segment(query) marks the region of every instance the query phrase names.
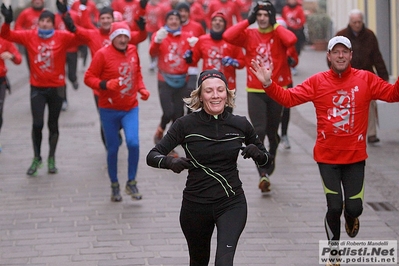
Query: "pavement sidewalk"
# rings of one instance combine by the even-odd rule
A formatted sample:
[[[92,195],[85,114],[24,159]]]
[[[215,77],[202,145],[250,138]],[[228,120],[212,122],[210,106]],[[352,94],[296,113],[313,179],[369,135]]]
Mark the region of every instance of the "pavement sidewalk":
[[[106,169],[105,150],[101,141],[99,120],[91,90],[83,84],[84,68],[79,60],[79,76],[80,88],[75,92],[68,83],[69,109],[60,116],[60,136],[56,157],[59,174],[47,175],[46,164],[37,177],[27,177],[25,173],[33,157],[31,138],[31,121],[27,67],[24,63],[19,66],[8,65],[13,91],[6,99],[3,129],[0,136],[3,151],[0,155],[0,265],[63,265],[67,266],[118,265],[156,265],[173,266],[188,265],[187,247],[179,225],[179,213],[182,193],[186,177],[184,172],[180,174],[148,167],[144,158],[153,146],[152,138],[161,116],[161,111],[157,93],[156,74],[149,72],[148,42],[139,45],[144,80],[152,95],[147,102],[140,101],[140,161],[137,180],[139,188],[143,195],[143,201],[133,201],[124,193],[122,203],[110,203],[110,184]],[[289,132],[291,150],[279,148],[275,173],[271,176],[272,192],[263,196],[257,187],[258,175],[253,162],[239,158],[239,168],[247,198],[249,210],[247,225],[241,237],[235,258],[235,265],[318,265],[318,240],[325,240],[323,220],[327,208],[317,167],[312,156],[315,134],[315,115],[311,103],[292,108]],[[398,185],[399,165],[397,161],[399,149],[399,132],[395,130],[385,131],[380,130],[381,144],[370,147],[366,170],[366,200],[360,221],[361,225],[357,239],[376,239],[395,240],[399,238],[399,208]],[[326,69],[325,52],[315,52],[308,46],[301,55],[295,85],[312,74]],[[238,92],[235,113],[247,116],[245,85],[245,70],[239,70],[238,75]],[[127,153],[124,143],[119,150],[119,180],[123,185],[127,178]],[[48,131],[45,127],[42,146],[43,158],[47,157]],[[213,240],[211,264],[213,265],[215,245]],[[348,239],[342,226],[342,239]],[[378,209],[388,205],[388,210]]]

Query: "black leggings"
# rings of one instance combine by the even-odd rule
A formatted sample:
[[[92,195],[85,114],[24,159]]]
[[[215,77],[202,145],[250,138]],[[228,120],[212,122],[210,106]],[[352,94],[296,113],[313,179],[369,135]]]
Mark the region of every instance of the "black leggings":
[[[269,97],[266,93],[253,93],[249,92],[247,95],[248,109],[249,116],[252,124],[262,143],[263,143],[266,135],[268,137],[269,145],[269,151],[274,157],[276,154],[280,138],[278,135],[278,129],[281,119],[282,106]],[[259,174],[261,175],[265,173],[271,175],[271,168],[266,168],[258,167]]]
[[[67,52],[67,64],[68,80],[73,83],[77,81],[77,68],[78,56],[78,52]]]
[[[233,265],[234,256],[239,238],[245,226],[247,217],[247,205],[244,193],[236,196],[225,199],[221,202],[213,204],[202,204],[193,202],[183,199],[180,215],[180,225],[187,241],[190,258],[190,266],[208,266],[210,258],[211,239],[215,225],[217,228],[217,247],[215,261],[215,266],[229,266]]]
[[[320,173],[322,178],[323,186],[327,202],[327,211],[325,219],[325,227],[328,240],[340,240],[340,219],[343,209],[343,205],[345,202],[345,214],[351,220],[347,222],[353,222],[355,218],[359,217],[363,211],[364,185],[364,177],[365,161],[351,164],[330,164],[318,163]]]
[[[283,136],[287,136],[288,125],[290,117],[290,108],[283,107],[281,118],[281,135]]]
[[[168,123],[172,121],[173,122],[178,118],[184,115],[184,105],[183,98],[187,96],[187,89],[185,84],[182,88],[174,88],[170,86],[165,82],[158,80],[158,89],[160,101],[163,113],[161,119],[160,125],[162,129],[165,129]]]
[[[31,111],[33,120],[32,131],[32,137],[34,152],[34,156],[41,159],[41,153],[42,131],[44,124],[44,115],[46,103],[48,106],[48,117],[49,139],[49,157],[54,157],[59,135],[58,125],[58,121],[62,105],[63,100],[63,96],[65,92],[65,86],[61,87],[44,88],[40,88],[31,86],[31,100],[30,98],[31,106]]]

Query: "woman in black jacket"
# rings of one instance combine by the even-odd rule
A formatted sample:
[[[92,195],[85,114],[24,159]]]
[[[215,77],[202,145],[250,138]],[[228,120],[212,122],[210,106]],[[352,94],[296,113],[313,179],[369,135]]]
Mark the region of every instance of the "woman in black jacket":
[[[233,265],[234,256],[239,237],[245,226],[247,215],[247,204],[237,168],[237,161],[240,150],[244,158],[252,158],[259,166],[267,166],[273,161],[264,146],[260,141],[249,121],[244,117],[232,114],[226,111],[225,107],[234,107],[234,94],[228,90],[225,76],[217,70],[206,70],[200,74],[198,81],[198,88],[191,93],[191,97],[183,100],[193,112],[176,120],[163,138],[147,155],[147,165],[158,168],[169,169],[177,173],[189,168],[186,186],[183,192],[183,198],[180,216],[180,224],[188,244],[190,257],[190,265],[208,265],[210,257],[211,237],[216,224],[217,230],[217,247],[215,265]],[[185,152],[186,157],[175,158],[166,155],[178,145],[182,145]]]

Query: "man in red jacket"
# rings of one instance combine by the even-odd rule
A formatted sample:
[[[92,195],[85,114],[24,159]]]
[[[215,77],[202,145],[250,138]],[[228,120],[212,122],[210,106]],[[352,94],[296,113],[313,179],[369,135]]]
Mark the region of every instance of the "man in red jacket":
[[[58,171],[55,165],[55,152],[59,137],[58,122],[59,117],[65,92],[65,75],[66,53],[67,49],[72,46],[78,44],[78,40],[75,35],[69,32],[54,29],[55,21],[55,15],[51,12],[46,10],[41,13],[38,24],[38,29],[14,31],[10,31],[10,24],[13,20],[13,14],[11,6],[7,9],[3,3],[0,10],[5,18],[5,22],[2,26],[1,31],[1,37],[13,42],[19,43],[25,46],[28,52],[30,67],[30,83],[31,87],[30,98],[33,121],[32,130],[32,136],[34,152],[34,158],[32,163],[27,172],[27,175],[32,176],[37,175],[37,170],[42,164],[41,149],[42,135],[42,131],[44,124],[44,113],[46,105],[48,106],[48,114],[49,142],[48,173],[54,174]]]
[[[191,35],[181,30],[181,16],[177,10],[172,10],[167,13],[165,20],[165,26],[158,30],[153,36],[149,50],[150,56],[158,57],[158,88],[159,96],[163,113],[161,119],[160,123],[156,130],[154,137],[154,142],[157,143],[162,139],[166,126],[171,122],[184,115],[184,103],[182,99],[186,96],[186,90],[188,77],[187,75],[189,65],[185,62],[184,57],[185,52],[191,48],[189,42]]]
[[[38,25],[39,16],[44,9],[44,0],[31,0],[31,6],[22,10],[20,14],[18,16],[15,21],[14,30],[25,30],[36,29]],[[26,61],[29,70],[29,61],[27,53],[26,48],[22,46],[20,48],[24,55],[25,55]]]
[[[381,78],[387,81],[389,80],[389,74],[380,50],[377,38],[373,32],[365,26],[363,12],[357,9],[355,9],[350,11],[349,18],[349,22],[347,27],[337,32],[336,35],[341,35],[347,37],[351,42],[354,49],[351,63],[352,67],[369,71],[377,74]],[[377,135],[378,116],[377,103],[371,100],[369,112],[368,131],[367,130],[368,138],[368,143],[376,143],[380,141]]]
[[[345,228],[349,237],[355,237],[359,230],[359,217],[363,211],[364,189],[364,179],[365,161],[367,157],[366,145],[367,137],[367,125],[370,100],[381,100],[389,102],[399,102],[399,78],[393,86],[371,72],[352,68],[350,64],[352,57],[352,46],[350,40],[343,36],[336,36],[329,40],[327,57],[332,66],[329,71],[319,73],[312,76],[296,87],[286,90],[277,84],[272,77],[274,70],[257,59],[253,59],[250,70],[264,87],[264,91],[271,97],[284,106],[290,107],[311,101],[315,107],[317,122],[317,138],[314,150],[314,158],[319,168],[326,197],[328,209],[325,218],[325,227],[328,240],[340,240],[340,218],[343,210],[346,223]]]
[[[108,173],[110,178],[112,191],[111,197],[111,201],[117,202],[122,201],[117,174],[117,162],[119,146],[119,131],[122,127],[125,134],[128,151],[128,180],[125,187],[125,192],[132,197],[132,199],[140,200],[142,196],[139,192],[137,185],[136,176],[139,158],[139,112],[137,95],[140,94],[142,100],[147,100],[151,94],[146,90],[142,76],[140,62],[136,46],[129,44],[130,36],[130,29],[127,22],[113,22],[110,35],[111,45],[106,46],[97,51],[85,75],[84,80],[85,84],[99,93],[99,105],[100,117],[104,131],[107,148],[107,157]]]
[[[111,8],[116,11],[118,11],[122,14],[123,18],[128,24],[132,31],[138,30],[137,24],[134,22],[139,19],[139,17],[145,16],[145,11],[148,0],[113,0],[111,4]]]
[[[92,27],[92,23],[90,21],[87,10],[81,10],[81,14],[80,23],[82,27],[74,25],[75,21],[73,23],[66,23],[67,27],[70,24],[71,28],[66,27],[71,31],[75,33],[84,43],[88,45],[91,53],[91,57],[93,58],[96,52],[103,47],[109,45],[111,42],[109,37],[111,32],[111,26],[114,21],[114,10],[109,7],[103,7],[99,12],[99,28],[95,27]],[[130,39],[129,43],[136,45],[146,39],[147,34],[145,30],[145,25],[143,19],[139,19],[136,23],[141,24],[140,27],[141,27],[139,31],[131,31],[130,35]],[[95,103],[98,110],[98,91],[93,91]],[[101,133],[101,137],[104,144],[106,146],[104,134],[102,125],[100,128]],[[64,15],[64,20],[67,19],[72,22],[69,15]],[[61,13],[66,13],[66,6],[63,6]],[[120,138],[122,142],[122,137],[120,137]]]
[[[243,20],[241,16],[241,11],[239,6],[237,2],[232,0],[212,0],[214,1],[210,1],[210,3],[206,11],[207,12],[206,17],[207,27],[210,28],[211,18],[212,14],[217,11],[223,12],[225,14],[227,22],[226,28],[232,27],[234,18],[236,20],[235,21],[239,22]]]
[[[182,26],[181,30],[190,34],[192,38],[190,40],[190,46],[193,47],[198,40],[198,37],[205,34],[205,30],[203,28],[201,24],[195,21],[190,18],[190,5],[185,2],[181,2],[175,6],[179,13],[181,17]],[[188,69],[187,93],[185,97],[189,97],[192,91],[196,89],[197,78],[199,71],[197,64],[191,64]],[[188,113],[192,111],[188,108]]]
[[[244,48],[247,71],[247,85],[248,111],[250,119],[262,143],[267,135],[269,143],[269,151],[275,158],[280,138],[278,134],[278,129],[281,118],[282,106],[276,102],[265,93],[261,84],[249,69],[252,59],[261,60],[265,65],[274,65],[273,79],[281,86],[288,87],[292,82],[290,67],[287,58],[287,51],[291,46],[295,45],[297,39],[293,33],[276,22],[276,12],[274,6],[268,1],[258,1],[248,18],[227,29],[223,35],[223,39],[230,43]],[[275,167],[275,162],[268,168],[257,167],[260,176],[259,187],[262,192],[266,192],[270,191],[270,176],[273,172]],[[259,28],[247,28],[256,21]]]
[[[236,89],[236,69],[242,69],[245,65],[245,57],[242,48],[231,44],[223,40],[222,36],[226,28],[227,21],[224,13],[216,11],[212,16],[210,33],[200,37],[193,49],[192,58],[193,63],[198,63],[202,58],[202,70],[216,69],[224,74],[228,83],[228,89],[235,91]],[[226,107],[227,110],[232,111],[232,107]]]
[[[3,110],[6,92],[7,90],[11,91],[9,82],[6,75],[7,73],[7,67],[5,61],[8,60],[12,61],[13,63],[17,65],[21,63],[22,59],[21,55],[18,50],[14,44],[0,37],[0,133],[2,128],[3,120]],[[2,150],[1,143],[0,145],[0,153]]]

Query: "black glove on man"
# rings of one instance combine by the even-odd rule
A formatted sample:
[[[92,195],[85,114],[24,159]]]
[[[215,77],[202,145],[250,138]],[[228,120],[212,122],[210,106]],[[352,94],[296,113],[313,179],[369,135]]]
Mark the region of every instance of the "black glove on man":
[[[148,2],[148,0],[140,0],[140,7],[143,9],[145,9]]]
[[[193,61],[193,54],[192,50],[188,50],[184,53],[183,57],[185,60],[187,64],[191,64]]]
[[[267,11],[269,15],[269,21],[270,25],[274,26],[276,23],[276,12],[275,7],[269,2],[271,1],[265,1],[268,2],[270,4],[267,9]]]
[[[250,24],[251,24],[255,23],[257,14],[256,14],[259,9],[259,7],[257,4],[253,9],[249,15],[247,19],[249,23]]]
[[[288,56],[287,60],[290,67],[294,67],[296,65],[296,61],[293,59],[295,58],[289,57]]]
[[[144,17],[142,16],[140,16],[138,20],[135,20],[136,23],[140,30],[141,31],[145,30],[146,22]]]
[[[69,31],[73,33],[76,31],[76,27],[69,13],[66,13],[63,18],[64,23],[65,25],[68,30]]]
[[[253,144],[248,144],[243,150],[241,154],[241,156],[242,154],[244,159],[251,158],[256,162],[256,163],[261,165],[265,163],[268,158],[266,154],[260,150],[257,146]]]
[[[173,158],[175,157],[169,156],[165,156],[164,161],[164,165],[166,169],[171,169],[173,172],[178,173],[179,173],[185,169],[187,169],[191,167],[190,159],[183,157]]]
[[[65,1],[61,0],[56,0],[56,4],[57,8],[60,13],[64,14],[68,11],[67,4],[63,2]]]
[[[11,6],[10,4],[8,10],[5,5],[3,4],[5,3],[2,3],[1,8],[1,12],[5,19],[5,23],[10,25],[13,20],[13,11]]]

